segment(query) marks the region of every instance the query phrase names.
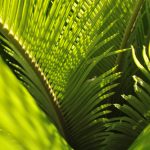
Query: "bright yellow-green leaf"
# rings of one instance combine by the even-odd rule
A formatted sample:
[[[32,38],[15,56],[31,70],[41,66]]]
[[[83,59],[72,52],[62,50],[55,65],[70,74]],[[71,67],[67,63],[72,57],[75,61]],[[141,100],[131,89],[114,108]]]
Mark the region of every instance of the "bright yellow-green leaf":
[[[150,148],[150,141],[149,143],[150,139],[150,123],[142,132],[139,136],[131,146],[129,149],[130,150],[149,150]]]
[[[40,109],[36,104],[32,97],[31,96],[27,91],[19,82],[7,67],[1,60],[0,63],[0,149],[3,150],[25,150],[23,149],[30,150],[48,150],[46,149],[53,150],[61,150],[70,149],[68,145],[65,140],[61,137],[54,125],[50,122],[46,116]]]

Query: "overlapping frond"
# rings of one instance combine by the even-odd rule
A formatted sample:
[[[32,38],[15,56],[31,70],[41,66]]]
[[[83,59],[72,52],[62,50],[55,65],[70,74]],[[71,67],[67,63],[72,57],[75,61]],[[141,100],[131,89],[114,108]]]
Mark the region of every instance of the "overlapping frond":
[[[148,35],[150,34],[149,29],[150,24],[149,23],[149,17],[150,11],[149,9],[150,5],[148,0],[140,0],[135,3],[135,7],[133,11],[133,13],[130,17],[126,30],[124,34],[124,37],[122,42],[121,47],[129,47],[133,44],[135,48],[138,49],[137,54],[140,59],[142,46],[144,45],[148,45],[149,38]],[[132,91],[132,84],[133,86],[132,77],[133,75],[138,72],[134,63],[133,62],[132,56],[131,52],[129,52],[125,54],[119,54],[118,57],[117,62],[119,65],[119,70],[123,72],[123,75],[120,81],[120,87],[118,93],[120,92],[121,94],[124,93],[128,93],[128,91]],[[125,81],[127,82],[124,82]]]
[[[106,125],[108,120],[107,115],[111,112],[110,108],[111,104],[109,101],[110,97],[114,94],[113,90],[118,84],[113,83],[113,80],[114,81],[120,77],[120,73],[115,73],[116,67],[115,67],[101,75],[97,77],[94,77],[90,79],[88,77],[89,74],[98,62],[103,60],[108,54],[110,50],[108,51],[107,51],[102,55],[93,59],[89,60],[85,60],[78,69],[74,72],[67,88],[63,99],[61,103],[61,108],[64,115],[63,115],[65,119],[65,130],[68,136],[68,140],[69,142],[74,148],[79,149],[84,149],[86,146],[86,149],[99,149],[99,146],[103,146],[102,141],[107,137],[105,131],[107,127]]]
[[[69,145],[66,142],[61,136],[55,126],[49,121],[47,116],[42,112],[36,104],[34,100],[31,96],[27,91],[19,82],[8,68],[2,61],[0,57],[0,91],[1,89],[0,98],[0,112],[1,110],[0,117],[0,149],[10,150],[14,149],[19,150],[25,149],[32,150],[34,149],[39,150],[43,149],[47,150],[49,149],[54,150],[71,149]]]
[[[59,0],[51,1],[43,1],[39,0],[37,1],[33,0],[17,1],[19,0],[9,1],[5,0],[1,2],[1,22],[5,28],[9,31],[9,34],[12,34],[26,51],[28,53],[37,61],[39,66],[43,71],[55,91],[63,92],[71,73],[79,64],[81,59],[86,57],[87,53],[90,51],[95,51],[97,55],[101,53],[112,46],[114,46],[113,50],[119,49],[121,43],[125,28],[128,23],[129,17],[132,12],[132,8],[134,8],[134,2],[137,2],[132,0],[128,1],[115,0],[105,1],[107,0],[97,1],[74,1],[76,0],[68,1]],[[103,68],[106,71],[111,68],[113,63],[115,62],[115,58],[111,58],[107,63],[107,65],[102,64]],[[107,45],[101,46],[98,42],[102,42]],[[109,41],[114,38],[117,33],[117,39]],[[13,6],[7,9],[10,5]]]
[[[114,146],[116,138],[126,138],[128,134],[122,134],[122,128],[132,132],[130,129],[135,122],[131,116],[112,119],[114,123],[114,128],[109,127],[110,121],[108,115],[112,107],[109,100],[114,93],[113,90],[117,85],[114,81],[120,77],[120,73],[115,73],[116,57],[115,53],[118,53],[124,49],[129,47],[131,43],[137,45],[139,38],[134,39],[133,37],[145,35],[143,14],[147,17],[146,22],[150,22],[148,17],[150,2],[142,0],[103,0],[99,1],[95,0],[72,0],[68,1],[64,0],[1,0],[0,3],[0,33],[1,45],[0,54],[5,59],[8,64],[30,92],[38,104],[46,113],[51,121],[56,125],[60,132],[69,142],[74,148],[83,149],[99,149],[99,147],[105,145],[106,138],[111,131],[115,130],[119,134],[111,134],[112,144],[110,148]],[[121,81],[120,92],[123,88],[123,84],[127,88],[130,80],[123,83],[135,70],[131,66],[126,75]],[[121,71],[125,71],[130,65],[130,61],[122,65],[123,60],[130,60],[130,54],[128,53],[127,57],[120,57],[119,66],[123,68]],[[129,105],[120,106],[123,113],[127,114],[126,109],[138,119],[140,115],[133,109],[131,109]],[[135,96],[128,96],[124,99],[139,99]],[[129,137],[127,144],[132,142],[133,138]],[[147,8],[142,11],[142,5]],[[140,131],[140,125],[135,129]],[[143,43],[142,38],[139,43]],[[132,135],[136,137],[138,133]],[[129,129],[124,128],[128,125]],[[115,51],[121,48],[118,52]],[[148,33],[147,38],[150,37]],[[136,80],[140,79],[135,77]],[[126,148],[128,145],[124,145]]]
[[[149,58],[150,58],[149,54],[147,54],[146,55],[146,50],[144,47],[143,52],[143,56],[145,64],[145,66],[142,65],[136,57],[134,48],[132,48],[133,56],[134,61],[137,66],[144,75],[146,77],[145,81],[137,76],[133,76],[135,83],[134,87],[135,95],[131,95],[125,96],[127,95],[122,95],[125,100],[126,100],[126,104],[122,105],[115,105],[118,109],[122,111],[124,115],[123,117],[114,118],[110,119],[111,125],[108,129],[108,131],[111,131],[109,138],[104,142],[109,143],[105,148],[108,149],[110,148],[115,149],[127,149],[142,131],[142,130],[148,126],[150,122],[150,90],[149,92],[150,86],[150,73],[149,62],[150,62]],[[149,137],[148,136],[149,132],[150,131],[145,129],[144,131],[146,131],[145,136]],[[118,142],[120,141],[127,141],[125,142]],[[148,53],[150,52],[150,46],[149,49]],[[144,141],[144,137],[143,135],[143,139]],[[137,138],[137,142],[138,144],[138,140]],[[133,147],[134,150],[134,147],[136,144]]]
[[[39,68],[37,63],[33,61],[33,59],[26,54],[21,54],[19,50],[18,52],[18,49],[23,50],[21,46],[19,44],[15,44],[15,46],[2,36],[0,36],[1,40],[2,40],[1,43],[2,43],[0,48],[1,52],[1,56],[5,59],[7,63],[17,76],[22,82],[29,91],[34,98],[36,98],[36,101],[38,104],[49,117],[49,118],[57,127],[60,131],[63,136],[64,136],[64,133],[62,127],[62,120],[61,114],[59,109],[58,111],[58,107],[55,101],[56,101],[56,98],[54,93],[48,82],[45,77],[40,68]],[[14,38],[12,36],[12,41],[13,39],[15,43],[16,42]]]

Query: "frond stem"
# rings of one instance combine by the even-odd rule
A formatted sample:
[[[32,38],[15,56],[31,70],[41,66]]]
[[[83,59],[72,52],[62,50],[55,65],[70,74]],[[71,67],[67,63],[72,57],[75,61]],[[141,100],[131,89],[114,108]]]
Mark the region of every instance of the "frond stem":
[[[54,93],[52,89],[48,89],[51,87],[45,78],[44,77],[46,76],[43,76],[43,72],[41,72],[41,69],[35,61],[32,61],[35,59],[31,58],[31,57],[21,45],[14,37],[13,35],[8,32],[10,31],[2,26],[4,26],[0,21],[0,31],[14,47],[18,50],[19,54],[21,54],[25,60],[31,68],[39,80],[39,81],[45,90],[47,94],[47,97],[49,97],[49,101],[51,101],[51,103],[54,109],[54,113],[56,113],[53,115],[57,116],[56,120],[58,124],[57,125],[58,128],[62,136],[66,138],[64,128],[64,119],[62,113],[59,108],[59,104],[57,104],[57,99],[55,102],[54,97],[55,99],[57,98],[55,97],[54,96]],[[53,92],[50,92],[51,91]]]
[[[131,33],[132,33],[133,29],[135,25],[135,23],[139,14],[140,11],[145,1],[146,0],[138,0],[138,2],[137,2],[133,11],[133,13],[129,20],[129,22],[125,30],[125,31],[122,42],[120,46],[120,49],[124,49],[125,48]],[[122,70],[122,66],[124,62],[123,63],[123,59],[124,53],[120,53],[119,55],[118,53],[118,56],[116,60],[116,64],[118,64],[118,70],[120,71]]]

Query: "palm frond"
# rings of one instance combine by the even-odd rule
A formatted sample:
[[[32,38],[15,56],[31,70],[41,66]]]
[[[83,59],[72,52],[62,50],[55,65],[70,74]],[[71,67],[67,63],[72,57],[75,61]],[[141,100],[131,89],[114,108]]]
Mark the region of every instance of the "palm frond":
[[[114,73],[116,69],[116,67],[115,67],[101,75],[102,76],[91,78],[92,79],[87,78],[89,74],[92,69],[108,52],[106,53],[105,51],[105,54],[99,56],[99,57],[89,61],[85,60],[72,76],[67,88],[63,99],[61,103],[61,108],[64,115],[63,115],[65,119],[65,130],[68,136],[69,143],[75,148],[78,149],[82,149],[87,146],[87,149],[98,149],[102,142],[106,137],[107,133],[105,133],[107,121],[108,121],[107,115],[111,112],[110,108],[109,108],[112,104],[105,100],[110,98],[114,93],[113,92],[113,88],[117,86],[119,84],[115,84],[112,82],[120,77],[120,73]]]
[[[113,54],[125,51],[130,47],[131,43],[137,47],[138,41],[146,43],[149,36],[146,32],[145,21],[149,23],[149,9],[150,3],[146,0],[103,0],[99,1],[95,0],[72,0],[68,1],[62,0],[26,0],[22,1],[14,0],[0,0],[0,34],[1,44],[0,54],[5,60],[35,99],[37,103],[47,115],[51,121],[57,127],[60,132],[67,140],[72,147],[80,149],[98,149],[106,144],[105,141],[112,140],[109,148],[124,146],[120,143],[116,144],[118,137],[124,139],[129,136],[123,131],[130,131],[134,135],[129,138],[126,145],[124,144],[125,149],[140,132],[145,127],[146,123],[141,126],[140,122],[137,126],[136,121],[144,118],[142,112],[144,106],[139,102],[141,98],[135,95],[131,96],[124,96],[125,99],[132,99],[138,106],[141,105],[138,109],[134,103],[128,102],[124,106],[117,105],[126,116],[124,117],[112,118],[109,115],[112,108],[111,100],[117,97],[113,96],[114,91],[119,91],[118,96],[125,89],[132,86],[132,82],[126,81],[136,71],[131,63],[131,55],[129,51],[126,56],[118,54],[119,60],[119,70],[124,71],[118,87],[116,81],[120,76],[115,67],[117,56]],[[134,41],[134,37],[139,35],[146,36],[145,40],[137,38]],[[148,61],[145,52],[143,52],[144,60]],[[141,79],[134,77],[138,84]],[[133,132],[132,127],[136,124],[136,129]],[[133,54],[135,61],[141,66]],[[129,62],[122,64],[125,60],[129,60]],[[124,75],[125,69],[127,74]],[[117,134],[111,131],[117,132]],[[126,128],[128,125],[129,129]]]
[[[131,95],[125,96],[127,95],[122,95],[125,100],[126,100],[126,104],[122,105],[122,106],[117,104],[115,105],[118,109],[122,111],[124,115],[122,117],[114,118],[110,119],[111,125],[108,129],[108,132],[111,132],[109,138],[104,142],[109,143],[111,143],[106,146],[106,149],[111,147],[113,149],[124,149],[128,148],[141,132],[149,125],[150,117],[149,110],[150,112],[150,90],[149,92],[150,86],[150,75],[149,70],[150,72],[149,65],[149,57],[146,53],[146,49],[144,47],[143,52],[143,57],[145,64],[145,66],[142,65],[136,57],[134,48],[132,46],[132,53],[134,61],[137,66],[140,70],[145,76],[146,77],[146,81],[136,76],[133,76],[135,83],[134,87],[135,95]],[[126,139],[126,142],[118,142],[121,141],[125,141]],[[148,53],[150,51],[150,47],[149,49]],[[149,133],[148,131],[147,134]]]
[[[0,58],[0,67],[1,65],[0,74],[0,87],[1,91],[0,98],[0,111],[1,109],[0,118],[0,149],[10,150],[15,149],[19,150],[24,149],[33,150],[31,149],[36,149],[38,150],[43,149],[47,150],[50,149],[54,150],[56,149],[60,150],[65,149],[71,149],[70,147],[59,133],[55,126],[51,123],[46,115],[39,108],[36,104],[32,97],[27,91],[19,82],[8,68],[2,61]]]
[[[39,105],[43,110],[49,117],[49,118],[59,129],[62,135],[64,136],[64,133],[62,127],[62,120],[61,114],[55,101],[56,101],[56,98],[54,93],[46,78],[38,66],[38,64],[34,61],[32,57],[25,53],[23,55],[19,52],[21,51],[25,51],[23,50],[20,44],[16,43],[17,41],[12,37],[12,41],[13,39],[16,44],[15,45],[15,46],[8,41],[5,37],[1,36],[0,37],[1,38],[3,43],[1,47],[1,55],[7,55],[3,57],[6,58],[7,64],[12,68],[14,72],[21,81],[23,81],[23,83],[25,86],[30,92],[32,96],[36,98],[36,100]],[[19,49],[20,51],[17,50]],[[5,54],[2,53],[4,52]]]
[[[121,47],[130,47],[132,44],[138,50],[137,54],[139,58],[141,55],[142,44],[143,45],[147,45],[147,40],[149,40],[148,36],[149,32],[148,30],[149,28],[149,9],[148,9],[150,6],[149,7],[149,2],[146,0],[140,0],[135,3],[135,7],[131,16],[130,17],[128,24],[124,33],[124,37],[122,41]],[[123,73],[122,77],[119,82],[120,82],[120,86],[118,92],[117,90],[118,94],[116,97],[120,94],[125,93],[129,93],[127,92],[132,91],[132,87],[133,83],[132,80],[132,76],[135,74],[139,74],[138,70],[136,68],[135,64],[133,63],[132,56],[131,52],[129,52],[125,54],[118,54],[117,63],[118,64],[119,62],[119,71],[122,71]],[[142,59],[141,57],[140,59]],[[124,82],[125,81],[127,82]]]
[[[61,99],[66,87],[71,76],[71,72],[73,72],[86,56],[91,56],[95,53],[109,41],[115,37],[115,33],[105,38],[104,37],[116,22],[114,19],[107,27],[107,29],[103,29],[103,25],[108,22],[110,16],[112,15],[113,11],[109,11],[113,3],[113,0],[108,3],[105,8],[106,1],[104,0],[100,2],[96,1],[74,1],[76,0],[68,1],[59,0],[51,1],[29,1],[31,0],[19,1],[16,0],[10,1],[5,0],[1,1],[0,10],[0,30],[3,35],[1,38],[6,43],[4,48],[7,55],[13,53],[13,56],[14,61],[8,60],[10,65],[14,68],[15,72],[24,83],[31,93],[36,99],[41,108],[48,114],[55,125],[59,128],[63,135],[64,135],[62,127],[63,125],[63,117],[59,109],[58,98]],[[115,9],[120,2],[118,1],[114,8]],[[4,53],[3,49],[0,53]],[[101,42],[100,39],[104,39]],[[108,14],[104,17],[107,12]],[[11,48],[14,52],[12,53]]]
[[[112,0],[108,2],[105,0],[99,2],[95,1],[75,1],[73,0],[69,2],[59,1],[55,0],[54,2],[50,1],[31,1],[27,0],[23,2],[19,2],[15,0],[12,2],[2,2],[1,9],[1,20],[3,27],[8,29],[9,33],[13,35],[24,49],[32,56],[33,60],[35,59],[40,67],[47,78],[53,89],[58,92],[63,92],[72,71],[79,65],[80,61],[88,55],[89,51],[94,55],[103,53],[106,49],[110,48],[110,45],[113,46],[113,50],[119,49],[124,31],[125,26],[128,24],[130,14],[132,14],[132,8],[134,8],[134,1],[128,1]],[[114,67],[115,60],[116,56],[112,56],[107,63],[107,65],[102,64],[99,72],[103,73],[104,72]],[[9,14],[7,8],[10,5],[12,5],[10,12],[13,12]],[[12,16],[16,11],[17,13],[16,17]],[[118,24],[121,21],[123,25]],[[18,7],[15,6],[18,4]],[[103,72],[100,70],[104,70]]]

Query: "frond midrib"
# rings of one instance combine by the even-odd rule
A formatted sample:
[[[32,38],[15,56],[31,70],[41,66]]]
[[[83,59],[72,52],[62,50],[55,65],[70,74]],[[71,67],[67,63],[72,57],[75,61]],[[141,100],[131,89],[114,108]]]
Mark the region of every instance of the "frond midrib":
[[[25,50],[17,40],[18,39],[15,39],[13,35],[8,32],[10,31],[6,29],[8,28],[4,28],[4,26],[0,21],[0,33],[2,33],[11,44],[17,49],[20,54],[25,60],[29,66],[35,74],[39,81],[43,87],[45,91],[45,92],[49,98],[49,100],[51,103],[54,109],[55,116],[57,116],[56,121],[57,119],[58,124],[56,125],[59,130],[59,131],[63,137],[67,137],[65,136],[64,127],[64,119],[62,114],[59,108],[59,105],[57,99],[53,90],[45,76],[38,64],[37,64],[35,59]]]
[[[122,41],[120,45],[120,49],[124,49],[125,48],[128,41],[128,38],[129,40],[131,34],[134,29],[134,26],[140,11],[145,1],[146,0],[138,0],[137,4],[136,5],[130,18],[125,30]],[[121,71],[122,71],[122,67],[124,62],[123,59],[124,55],[125,54],[121,53],[119,54],[118,55],[116,60],[116,64],[118,64],[118,70]]]

